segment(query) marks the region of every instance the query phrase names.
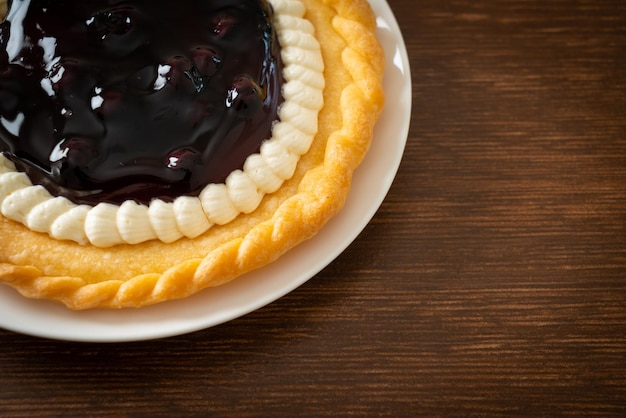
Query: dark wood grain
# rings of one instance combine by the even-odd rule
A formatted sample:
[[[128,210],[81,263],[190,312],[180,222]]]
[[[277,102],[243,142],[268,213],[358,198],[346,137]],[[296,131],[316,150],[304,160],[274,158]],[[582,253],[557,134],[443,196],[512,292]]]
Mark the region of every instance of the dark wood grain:
[[[192,334],[158,341],[108,345],[47,341],[0,330],[0,416],[309,416],[626,416],[626,1],[445,0],[437,1],[389,0],[405,36],[412,64],[414,105],[406,152],[397,179],[376,217],[344,254],[304,286],[267,307],[232,322]]]

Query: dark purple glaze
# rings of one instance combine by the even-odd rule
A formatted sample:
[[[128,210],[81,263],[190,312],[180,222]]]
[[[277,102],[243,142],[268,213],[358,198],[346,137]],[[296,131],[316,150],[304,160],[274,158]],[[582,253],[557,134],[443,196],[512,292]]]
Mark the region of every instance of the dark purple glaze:
[[[230,172],[242,166],[248,155],[257,152],[263,140],[269,138],[281,99],[281,68],[279,49],[271,24],[271,12],[267,0],[134,0],[12,0],[7,18],[0,26],[0,150],[37,184],[42,184],[54,195],[62,195],[79,204],[120,203],[129,198],[146,204],[155,197],[170,200],[181,195],[197,195],[206,184],[223,182]]]

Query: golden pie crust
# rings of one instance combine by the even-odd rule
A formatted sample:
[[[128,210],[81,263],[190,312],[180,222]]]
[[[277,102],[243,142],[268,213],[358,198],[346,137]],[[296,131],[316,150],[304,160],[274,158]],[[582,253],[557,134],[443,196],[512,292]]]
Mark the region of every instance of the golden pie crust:
[[[382,84],[384,65],[383,51],[375,36],[376,26],[375,18],[366,0],[303,0],[307,11],[305,16],[315,27],[325,63],[325,104],[319,115],[319,130],[308,153],[301,157],[295,175],[276,192],[266,196],[258,209],[223,226],[215,226],[196,239],[184,239],[168,244],[157,241],[104,248],[56,240],[44,234],[33,232],[23,225],[0,216],[0,281],[15,288],[25,297],[55,300],[72,309],[141,307],[172,299],[184,298],[206,288],[224,284],[247,272],[270,263],[301,242],[315,235],[333,215],[341,209],[349,192],[353,173],[364,157],[372,140],[374,125],[382,110],[384,99]]]

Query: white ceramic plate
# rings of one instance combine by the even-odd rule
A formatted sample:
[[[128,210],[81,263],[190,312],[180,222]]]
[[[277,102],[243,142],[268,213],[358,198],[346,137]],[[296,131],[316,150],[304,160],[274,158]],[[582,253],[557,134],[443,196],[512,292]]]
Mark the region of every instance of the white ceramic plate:
[[[387,65],[384,81],[387,103],[381,119],[377,125],[371,150],[355,174],[351,193],[342,212],[330,221],[318,235],[289,252],[277,261],[221,287],[206,290],[188,298],[139,309],[118,311],[96,310],[75,312],[53,302],[25,299],[9,286],[0,286],[0,327],[25,334],[54,339],[91,342],[113,342],[147,340],[183,334],[217,325],[244,315],[273,302],[306,282],[334,260],[357,237],[374,215],[388,192],[400,164],[408,133],[411,109],[412,90],[408,58],[403,39],[393,14],[385,0],[370,0],[378,19],[378,36],[386,51]]]

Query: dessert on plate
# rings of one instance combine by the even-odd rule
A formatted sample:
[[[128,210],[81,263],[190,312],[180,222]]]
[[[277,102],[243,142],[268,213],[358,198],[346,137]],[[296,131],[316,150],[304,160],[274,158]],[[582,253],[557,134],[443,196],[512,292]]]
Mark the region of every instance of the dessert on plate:
[[[169,0],[14,0],[0,3],[3,20],[0,26],[0,282],[13,287],[26,297],[55,300],[72,309],[139,307],[188,296],[203,289],[228,282],[249,271],[264,266],[318,232],[344,204],[354,172],[367,152],[384,100],[382,85],[384,55],[375,35],[375,18],[367,0],[188,0],[184,7]]]

